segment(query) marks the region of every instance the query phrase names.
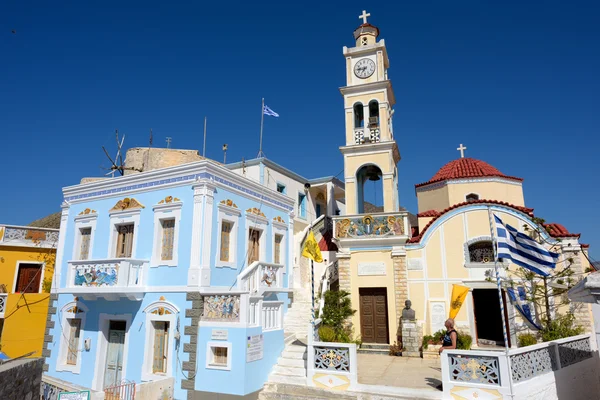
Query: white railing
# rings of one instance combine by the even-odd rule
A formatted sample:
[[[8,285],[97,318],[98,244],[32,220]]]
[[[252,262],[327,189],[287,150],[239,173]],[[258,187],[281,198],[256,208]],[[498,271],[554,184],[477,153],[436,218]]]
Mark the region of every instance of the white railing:
[[[318,328],[321,324],[321,320],[316,320],[314,326],[310,327],[308,338],[307,355],[307,385],[321,387],[324,385],[331,389],[344,390],[351,390],[356,388],[358,384],[357,377],[357,351],[356,344],[352,343],[344,343],[324,342],[318,341]]]
[[[596,379],[600,371],[596,361],[598,356],[589,335],[581,335],[512,350],[508,352],[486,351],[448,350],[442,352],[442,375],[444,398],[448,398],[460,388],[460,395],[465,398],[474,398],[476,393],[494,391],[504,398],[509,399],[546,398],[550,399],[561,398],[560,393],[576,392],[579,385],[585,385],[585,379]],[[584,395],[577,398],[586,398]]]
[[[144,287],[145,283],[148,260],[143,260],[120,258],[115,259],[93,260],[84,260],[70,261],[69,264],[70,277],[68,283],[68,287],[73,288],[82,288],[84,292],[88,292],[103,291],[118,288]]]
[[[249,303],[247,315],[247,320],[248,326],[259,326],[261,323],[260,316],[261,318],[260,308],[261,310],[262,297],[252,297],[249,299]]]
[[[319,297],[318,314],[319,318],[321,318],[325,302],[325,292],[329,290],[331,282],[338,279],[338,262],[337,260],[328,264],[323,273],[321,279],[321,283]]]
[[[261,295],[266,292],[275,291],[284,288],[283,283],[283,277],[284,265],[280,264],[268,263],[260,261],[255,261],[248,267],[242,271],[238,277],[238,290],[247,291],[252,294],[259,294]]]
[[[56,248],[58,242],[59,230],[46,228],[28,227],[12,225],[0,225],[0,244],[15,246],[40,247],[43,248]]]
[[[0,318],[3,318],[5,313],[7,301],[8,294],[6,293],[0,293]]]
[[[282,329],[283,325],[283,301],[262,301],[262,321],[263,331],[267,331],[276,330]]]

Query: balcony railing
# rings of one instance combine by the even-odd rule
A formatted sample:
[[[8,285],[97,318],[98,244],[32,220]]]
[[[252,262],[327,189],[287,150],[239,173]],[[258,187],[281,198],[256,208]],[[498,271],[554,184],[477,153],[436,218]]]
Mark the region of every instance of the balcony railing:
[[[257,294],[261,295],[266,292],[278,291],[284,288],[283,283],[283,275],[284,265],[278,264],[255,261],[251,265],[241,272],[238,278],[238,290],[248,291],[251,294]]]
[[[0,245],[19,246],[50,248],[56,248],[57,246],[59,233],[58,229],[39,228],[18,226],[4,225],[0,225]]]
[[[8,294],[6,293],[0,293],[0,318],[4,318],[4,315],[6,308]]]
[[[407,212],[395,212],[391,213],[379,213],[333,217],[335,226],[334,233],[335,238],[342,241],[347,240],[380,239],[392,241],[408,239],[408,233],[410,229],[408,221],[408,216]]]
[[[122,258],[116,258],[114,259],[92,260],[78,260],[69,262],[69,279],[67,285],[74,293],[80,293],[85,296],[86,295],[120,294],[127,295],[127,293],[142,293],[145,288],[147,269],[149,261],[145,260]]]

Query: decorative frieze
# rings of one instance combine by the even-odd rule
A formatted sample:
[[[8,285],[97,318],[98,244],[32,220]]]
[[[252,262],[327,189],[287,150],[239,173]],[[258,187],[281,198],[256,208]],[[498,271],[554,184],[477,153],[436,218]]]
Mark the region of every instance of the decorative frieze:
[[[203,321],[239,322],[240,318],[240,295],[211,295],[209,296],[204,296],[203,311],[201,319]]]
[[[109,211],[109,212],[120,211],[136,209],[142,209],[146,207],[144,206],[135,199],[127,197],[123,199],[118,201]]]
[[[364,238],[373,237],[396,236],[401,236],[405,235],[405,213],[401,214],[371,215],[362,215],[340,218],[335,218],[335,236],[340,239],[347,238]]]

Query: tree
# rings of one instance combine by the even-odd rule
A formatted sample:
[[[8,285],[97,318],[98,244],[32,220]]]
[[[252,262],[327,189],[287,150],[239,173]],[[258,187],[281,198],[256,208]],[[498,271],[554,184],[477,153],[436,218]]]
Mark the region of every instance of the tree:
[[[558,262],[552,274],[547,277],[539,275],[527,269],[511,264],[507,269],[507,276],[503,278],[501,283],[504,288],[512,288],[523,287],[526,294],[526,301],[531,304],[534,308],[538,323],[541,327],[541,337],[545,341],[576,335],[583,332],[583,328],[575,326],[574,310],[570,309],[562,315],[558,312],[563,310],[565,306],[570,306],[571,302],[567,295],[568,291],[581,279],[582,274],[590,271],[578,272],[572,270],[574,261],[571,257]],[[548,243],[541,233],[542,229],[549,232],[544,220],[540,218],[532,217],[534,229],[524,223],[524,230],[538,243],[547,245],[550,251],[561,252],[560,238],[558,244]],[[488,281],[496,283],[494,270],[488,270],[485,277]]]

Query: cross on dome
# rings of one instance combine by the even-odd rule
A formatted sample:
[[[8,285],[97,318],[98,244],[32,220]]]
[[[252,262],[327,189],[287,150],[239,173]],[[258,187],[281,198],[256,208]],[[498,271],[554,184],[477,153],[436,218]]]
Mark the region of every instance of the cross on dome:
[[[461,154],[461,158],[464,158],[464,150],[468,149],[467,148],[463,146],[462,142],[459,147],[457,149]]]
[[[371,14],[366,12],[366,10],[363,10],[361,16],[360,14],[359,19],[363,18],[363,24],[367,24],[367,17],[371,16]]]

